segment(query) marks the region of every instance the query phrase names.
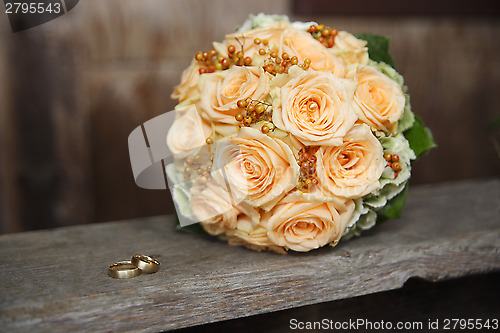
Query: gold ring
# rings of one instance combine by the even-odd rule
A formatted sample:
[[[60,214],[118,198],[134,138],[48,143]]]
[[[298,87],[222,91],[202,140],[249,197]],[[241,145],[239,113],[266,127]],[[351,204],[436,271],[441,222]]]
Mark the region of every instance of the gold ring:
[[[137,255],[137,254],[132,257],[131,263],[140,269],[142,272],[147,273],[154,273],[158,271],[160,267],[160,263],[156,260],[148,256],[142,255]]]
[[[130,261],[120,261],[122,262],[117,262],[109,266],[108,271],[108,275],[113,278],[122,279],[130,278],[135,277],[141,274],[142,272],[141,270]]]

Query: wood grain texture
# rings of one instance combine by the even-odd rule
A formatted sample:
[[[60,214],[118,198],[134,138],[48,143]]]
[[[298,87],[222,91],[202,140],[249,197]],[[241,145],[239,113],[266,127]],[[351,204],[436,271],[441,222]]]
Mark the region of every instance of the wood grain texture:
[[[157,215],[170,213],[174,211],[169,191],[150,191],[139,188],[135,183],[131,168],[128,147],[128,137],[131,131],[146,121],[173,108],[168,97],[165,97],[165,92],[171,84],[171,66],[152,65],[142,68],[113,70],[94,67],[86,73],[86,89],[91,97],[89,101],[88,110],[94,137],[100,139],[90,141],[93,177],[92,181],[95,215],[96,222],[128,218],[143,215]]]
[[[6,33],[9,28],[7,15],[0,15],[0,45],[4,46],[0,48],[0,146],[0,233],[13,232],[18,232],[23,230],[22,226],[18,223],[17,194],[17,188],[15,180],[17,165],[16,150],[16,141],[14,138],[15,129],[13,125],[13,114],[10,79],[10,71],[8,50],[10,49],[9,40]]]
[[[130,131],[147,120],[172,109],[175,104],[169,97],[183,70],[197,51],[210,48],[212,41],[219,41],[252,13],[262,12],[292,15],[292,1],[176,0],[83,0],[69,13],[46,24],[15,34],[10,29],[6,15],[0,15],[0,179],[0,233],[163,214],[174,211],[168,192],[148,191],[136,188],[131,173],[126,140]],[[486,129],[500,108],[500,21],[496,18],[459,17],[326,15],[293,15],[292,20],[315,21],[355,33],[367,32],[391,36],[391,49],[397,68],[405,77],[414,110],[433,131],[439,147],[414,164],[412,182],[416,184],[500,176],[500,150],[494,151],[500,140],[500,129],[490,133]],[[51,157],[42,161],[29,158],[41,153]]]
[[[340,0],[293,0],[293,10],[295,14],[308,15],[413,15],[438,16],[436,15],[450,16],[499,16],[500,10],[495,0],[478,0],[473,3],[450,0],[441,0],[437,1],[429,0],[421,0],[417,2],[392,0],[384,0],[380,2],[366,1],[360,1],[352,2]]]
[[[5,221],[0,227],[0,232],[11,232],[37,229],[83,223],[92,219],[88,140],[89,141],[88,121],[82,91],[80,51],[72,39],[66,34],[67,28],[63,24],[56,27],[49,25],[16,33],[7,30],[2,32],[0,41],[5,48],[2,66],[7,74],[2,76],[2,90],[9,95],[1,101],[7,105],[1,108],[0,114],[2,135],[0,146],[4,168],[0,167],[0,177],[5,185],[2,190],[6,195],[0,195],[1,209],[6,211]]]
[[[500,179],[488,180],[415,187],[410,189],[407,206],[401,219],[388,221],[367,232],[364,236],[344,243],[333,249],[327,248],[304,254],[283,255],[253,252],[239,247],[232,247],[210,238],[173,232],[173,216],[168,216],[0,236],[0,327],[7,332],[153,332],[242,317],[400,288],[410,276],[435,281],[500,269]],[[137,253],[155,255],[163,266],[157,274],[144,275],[128,280],[116,280],[106,276],[107,265],[126,259]]]
[[[402,288],[356,297],[311,305],[258,315],[174,330],[175,333],[212,333],[227,332],[250,333],[258,332],[279,333],[291,331],[291,319],[295,319],[299,322],[321,322],[325,319],[330,320],[337,324],[354,320],[361,319],[371,323],[384,321],[393,323],[393,327],[399,322],[410,323],[414,329],[394,331],[401,332],[429,332],[428,326],[429,320],[440,322],[441,330],[432,330],[432,332],[446,332],[442,329],[446,319],[455,318],[484,318],[483,323],[489,318],[497,318],[500,311],[500,288],[497,283],[500,279],[500,271],[486,273],[436,282],[432,282],[416,278],[409,279]],[[359,325],[357,329],[343,330],[336,331],[362,332],[370,331],[370,325]],[[308,332],[323,332],[327,330],[304,330]],[[422,329],[417,328],[421,325]]]

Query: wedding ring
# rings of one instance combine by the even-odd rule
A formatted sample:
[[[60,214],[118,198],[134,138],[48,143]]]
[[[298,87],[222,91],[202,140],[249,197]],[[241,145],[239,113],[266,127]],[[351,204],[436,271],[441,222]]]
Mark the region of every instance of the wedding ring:
[[[156,260],[148,256],[142,255],[137,255],[137,254],[132,257],[131,263],[141,270],[142,272],[147,273],[154,273],[158,271],[160,267],[160,263]]]
[[[109,266],[108,271],[108,275],[113,278],[121,279],[125,279],[135,277],[141,274],[142,271],[130,261],[121,261],[113,264]]]

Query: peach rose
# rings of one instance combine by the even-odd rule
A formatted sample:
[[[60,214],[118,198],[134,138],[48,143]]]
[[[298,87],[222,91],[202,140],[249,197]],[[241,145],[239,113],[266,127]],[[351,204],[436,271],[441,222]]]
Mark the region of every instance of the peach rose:
[[[203,111],[203,115],[210,120],[230,124],[236,125],[235,115],[241,111],[237,105],[237,100],[249,98],[256,100],[262,100],[267,94],[269,90],[269,80],[260,67],[232,66],[230,69],[213,73],[202,75],[201,83],[201,93],[200,106]]]
[[[201,67],[200,63],[194,59],[193,59],[189,67],[188,67],[183,71],[180,84],[174,87],[174,91],[171,95],[171,99],[177,99],[180,103],[190,98],[197,97],[200,93],[198,86],[198,82],[200,78],[199,70]]]
[[[304,252],[321,247],[329,243],[336,245],[340,239],[354,210],[354,201],[338,198],[334,201],[328,202],[290,201],[285,197],[279,204],[275,206],[271,212],[263,216],[261,224],[268,230],[268,236],[271,241],[277,245],[296,251]]]
[[[354,109],[361,121],[377,129],[390,133],[395,133],[397,129],[397,122],[403,113],[405,104],[405,99],[404,94],[399,84],[371,66],[359,65],[348,72],[346,76],[358,82],[358,86],[354,96]]]
[[[335,39],[335,43],[334,48],[330,49],[332,53],[337,55],[343,59],[345,64],[367,64],[369,58],[368,54],[367,43],[366,41],[358,39],[353,35],[345,31],[339,31]]]
[[[342,138],[358,119],[352,108],[352,102],[355,85],[352,80],[342,79],[337,78],[334,74],[326,72],[315,72],[296,70],[290,74],[293,78],[280,89],[280,98],[276,99],[272,118],[275,125],[280,129],[289,132],[304,145],[338,145],[342,143]]]
[[[191,188],[191,198],[190,202],[193,213],[196,218],[207,232],[212,235],[218,235],[222,234],[228,230],[236,229],[238,218],[243,216],[248,220],[250,224],[258,224],[260,216],[256,209],[244,203],[236,203],[226,188],[218,184],[211,179],[204,185],[196,185]]]
[[[314,70],[331,72],[339,77],[343,77],[345,74],[345,68],[341,60],[330,52],[319,42],[308,33],[303,31],[292,28],[284,30],[281,41],[280,53],[285,52],[291,56],[297,56],[300,64],[308,57],[311,61],[310,68]]]
[[[206,122],[201,119],[199,114],[195,105],[190,105],[184,109],[176,110],[176,118],[168,132],[166,140],[168,146],[175,158],[181,159],[193,154],[197,153],[206,142],[206,138],[211,135],[211,126]]]
[[[296,186],[298,179],[299,167],[290,148],[280,139],[270,137],[253,128],[241,128],[237,134],[228,137],[227,141],[218,143],[215,149],[212,173],[215,180],[221,184],[228,183],[234,197],[257,207],[268,210],[290,190]]]
[[[227,48],[230,45],[234,45],[237,51],[242,50],[242,44],[245,56],[253,57],[253,55],[258,54],[259,49],[264,47],[268,50],[277,49],[279,45],[282,32],[290,25],[286,22],[277,22],[266,27],[249,30],[241,33],[227,34],[225,40]],[[262,40],[267,39],[269,43],[267,47],[262,44],[255,44],[254,41],[256,37]]]
[[[363,124],[358,124],[351,129],[344,138],[342,144],[338,146],[328,147],[321,147],[317,153],[317,174],[321,190],[328,194],[352,199],[361,197],[380,187],[379,179],[384,171],[385,163],[383,156],[383,147],[367,125]]]

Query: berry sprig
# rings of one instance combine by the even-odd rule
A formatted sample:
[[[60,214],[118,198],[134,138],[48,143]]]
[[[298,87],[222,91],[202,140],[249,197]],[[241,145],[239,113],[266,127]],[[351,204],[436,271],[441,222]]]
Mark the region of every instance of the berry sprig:
[[[235,65],[242,66],[250,66],[252,63],[252,58],[248,56],[245,56],[243,49],[243,44],[239,43],[241,44],[241,50],[236,52],[236,47],[233,45],[229,45],[228,48],[228,57],[231,63]]]
[[[213,49],[206,51],[200,51],[195,55],[195,59],[203,65],[199,70],[199,74],[213,73],[217,70],[224,70],[229,68],[233,65],[242,66],[251,66],[254,60],[249,56],[245,56],[243,45],[240,41],[241,50],[237,51],[236,45],[227,45],[228,56],[226,57],[220,54],[217,50]],[[304,59],[304,63],[300,64],[299,63],[298,57],[289,55],[284,51],[280,56],[277,51],[268,49],[269,41],[266,39],[254,38],[254,44],[263,46],[258,50],[258,54],[262,56],[269,55],[269,57],[265,59],[262,65],[264,71],[272,75],[281,74],[287,74],[290,67],[296,65],[305,70],[309,69],[311,62],[309,58]]]
[[[243,99],[237,101],[237,106],[243,111],[236,113],[235,118],[239,123],[239,127],[248,127],[255,123],[262,121],[272,122],[272,114],[271,105],[264,102],[249,98]],[[269,124],[264,124],[260,129],[262,133],[266,134],[275,129],[273,125]]]
[[[295,56],[290,57],[286,52],[283,52],[280,57],[277,52],[274,51],[269,53],[269,58],[265,59],[263,65],[264,70],[272,75],[281,74],[288,74],[289,68],[295,65],[300,67],[306,71],[309,67],[312,61],[307,57],[302,64],[299,64],[298,58]]]
[[[199,70],[199,74],[212,73],[217,70],[221,70],[228,69],[230,65],[229,60],[214,49],[209,50],[211,51],[198,52],[195,56],[195,59],[203,66]]]
[[[241,46],[241,50],[236,51],[236,46],[232,45],[228,45],[227,52],[228,50],[228,56],[226,57],[218,52],[217,50],[213,49],[204,52],[200,51],[195,55],[195,59],[200,62],[204,66],[199,69],[199,74],[212,73],[218,70],[222,70],[229,69],[231,65],[244,66],[250,66],[252,63],[252,58],[248,56],[245,56],[242,43],[238,41]]]
[[[211,169],[211,165],[204,166],[201,160],[200,154],[195,155],[186,157],[184,161],[185,165],[184,170],[184,180],[192,180],[194,176],[195,179],[201,183],[206,183],[209,173]]]
[[[297,161],[299,165],[300,169],[299,180],[298,184],[296,188],[302,192],[309,192],[310,187],[318,184],[318,180],[316,174],[316,164],[317,160],[314,149],[310,147],[299,150],[299,157]]]
[[[400,171],[402,171],[402,167],[400,163],[399,162],[399,155],[395,154],[390,154],[388,153],[384,155],[384,158],[387,162],[387,166],[391,168],[394,172],[394,178],[397,178],[399,174]]]
[[[209,158],[205,161],[199,153],[191,156],[186,157],[184,160],[184,179],[187,181],[194,180],[201,184],[205,184],[210,176],[210,172],[212,167],[213,159],[212,153],[210,147],[214,142],[213,137],[207,137],[206,140],[210,154]]]
[[[332,48],[335,44],[335,37],[338,33],[337,29],[325,27],[323,24],[317,26],[313,24],[314,25],[311,25],[307,31],[308,32],[316,39],[327,48]]]
[[[280,56],[276,50],[271,50],[268,46],[270,42],[266,39],[254,38],[254,44],[263,46],[258,49],[258,54],[262,56],[269,55],[269,57],[265,59],[262,65],[263,69],[268,73],[273,75],[286,73],[287,74],[290,67],[294,65],[297,65],[306,70],[310,67],[311,60],[307,57],[302,64],[299,64],[298,58],[295,56],[290,57],[285,51]]]

